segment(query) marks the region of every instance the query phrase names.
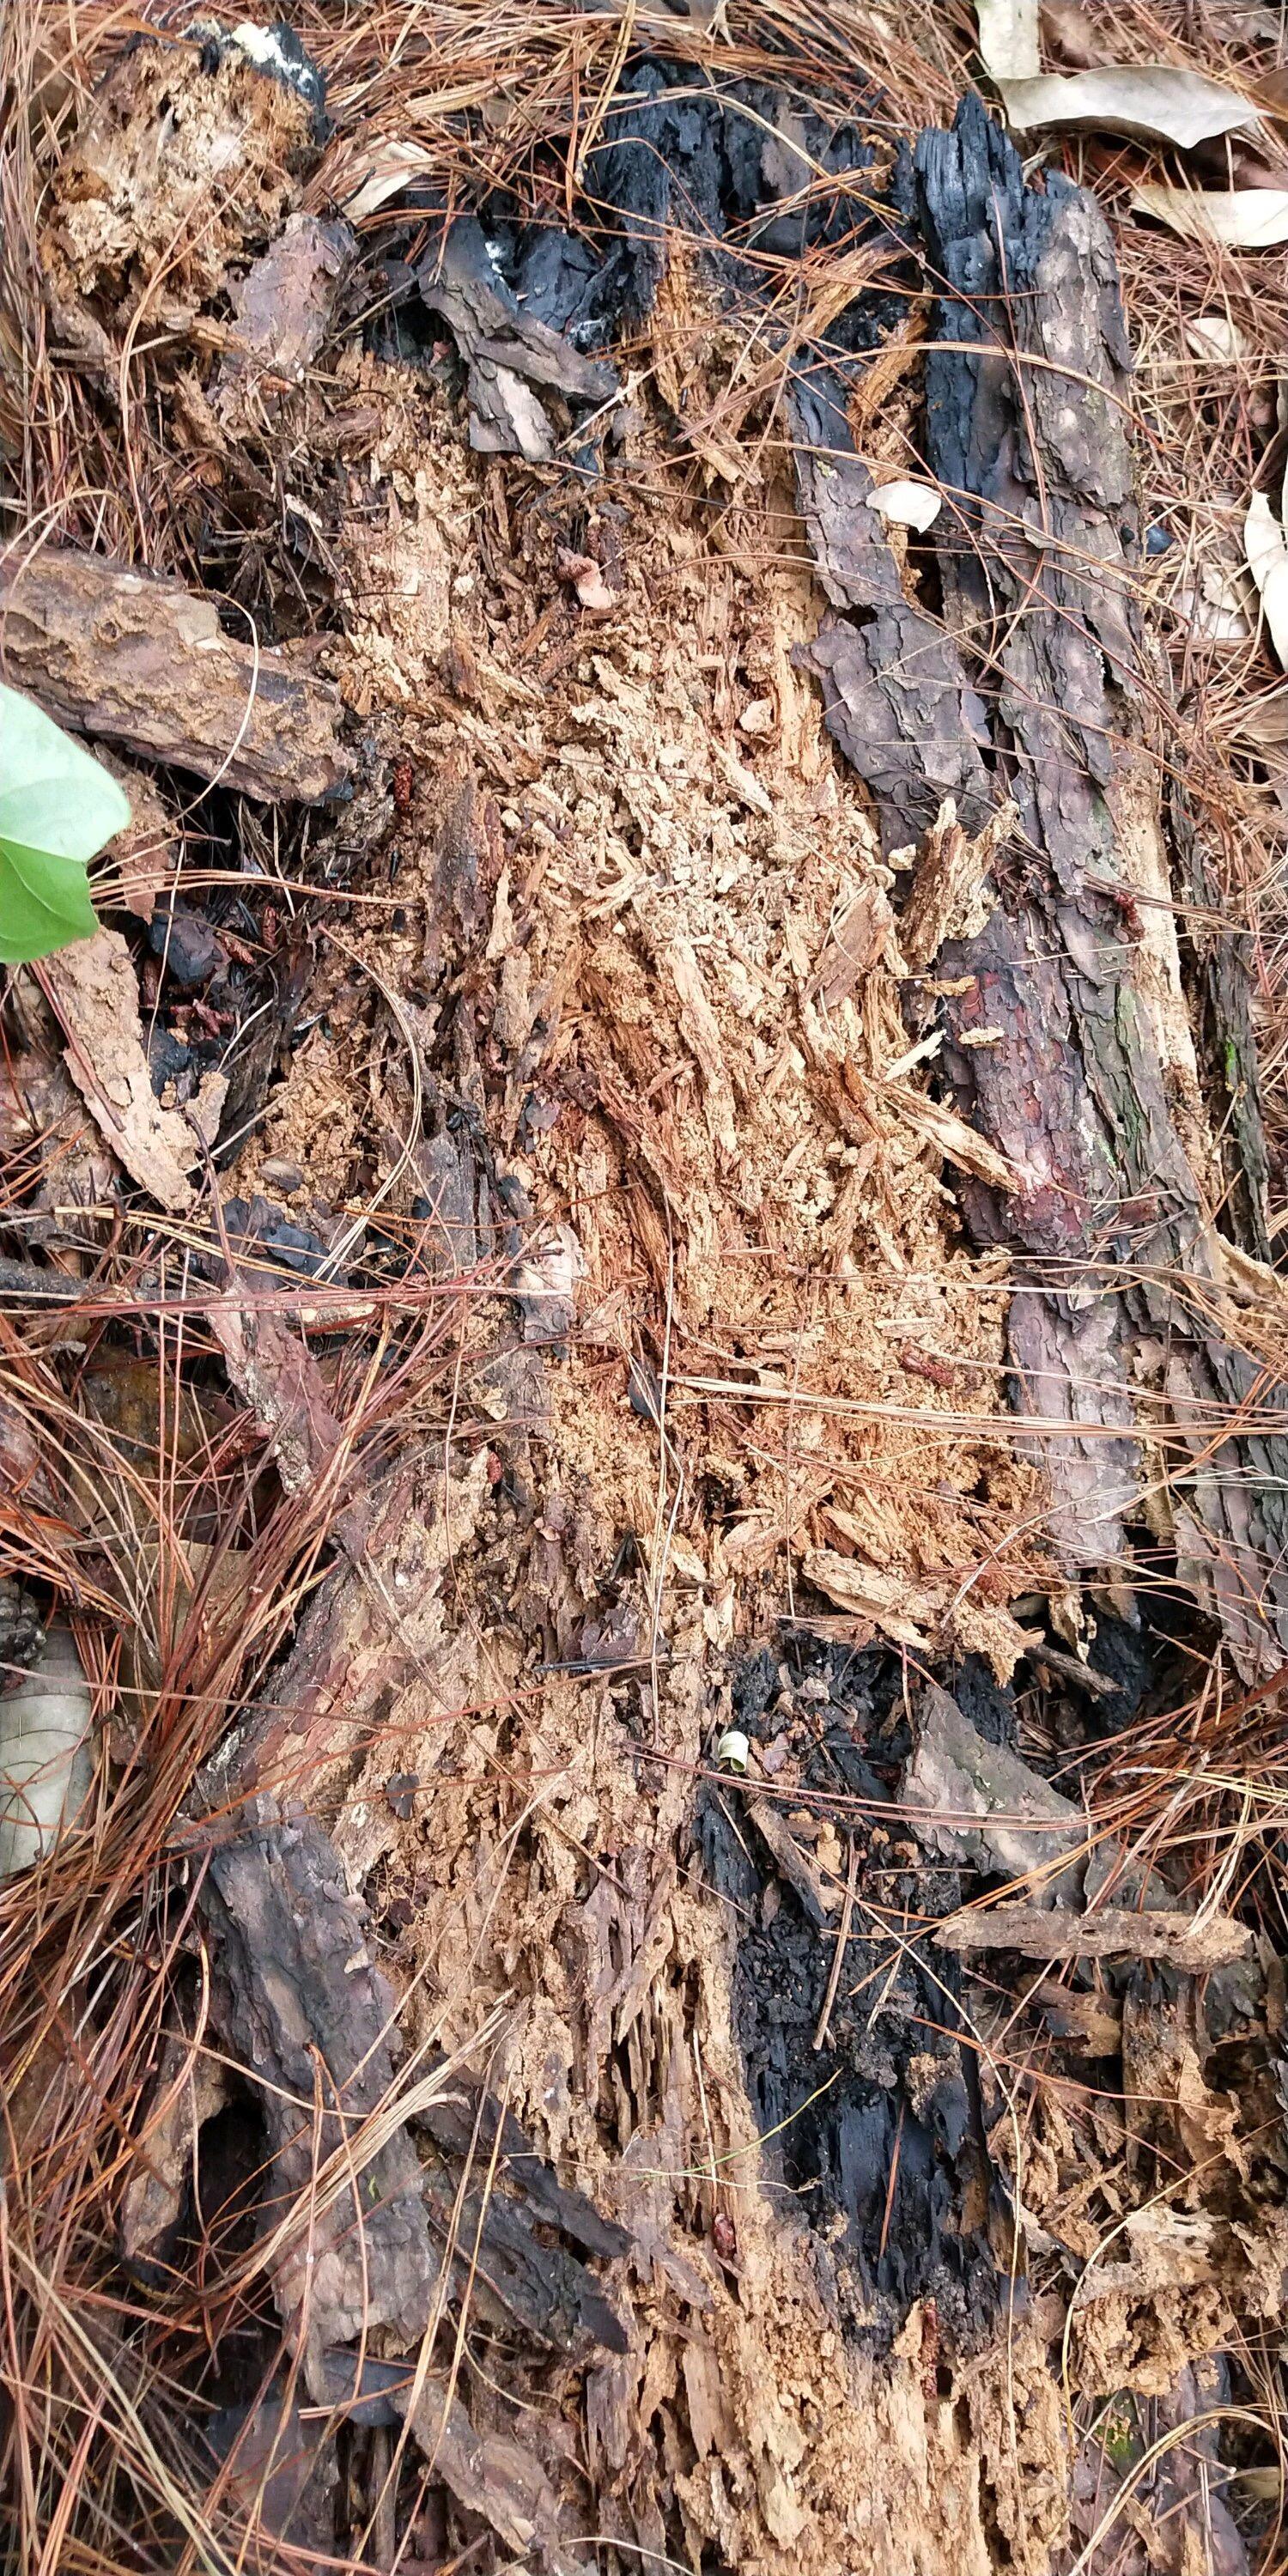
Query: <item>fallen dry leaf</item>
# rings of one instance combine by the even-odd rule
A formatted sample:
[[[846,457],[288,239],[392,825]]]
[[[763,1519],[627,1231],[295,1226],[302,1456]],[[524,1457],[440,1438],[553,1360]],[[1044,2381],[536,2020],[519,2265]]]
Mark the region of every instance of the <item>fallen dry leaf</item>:
[[[1214,567],[1204,569],[1198,586],[1188,585],[1177,591],[1167,604],[1172,614],[1189,628],[1196,641],[1211,645],[1229,645],[1247,642],[1253,633],[1252,621],[1247,613],[1237,584]]]
[[[1040,76],[1039,20],[1038,0],[977,0],[978,47],[986,69],[995,81],[1032,81]]]
[[[1281,685],[1251,702],[1239,716],[1233,730],[1239,739],[1250,742],[1265,750],[1281,750],[1288,741],[1288,687]]]
[[[1133,209],[1160,221],[1185,238],[1239,248],[1271,247],[1288,240],[1288,189],[1254,189],[1202,192],[1149,181],[1132,190]]]
[[[1081,69],[1101,64],[1107,59],[1083,0],[1042,0],[1040,19],[1042,45],[1048,53],[1055,52],[1074,68]]]
[[[1186,346],[1193,355],[1220,363],[1236,362],[1248,354],[1249,342],[1246,333],[1225,314],[1196,316],[1183,326],[1183,336]]]
[[[930,484],[909,479],[897,479],[873,489],[866,505],[885,519],[923,532],[931,526],[942,510],[943,494]]]
[[[1258,122],[1256,106],[1238,93],[1195,72],[1172,66],[1115,64],[1071,74],[999,80],[1009,124],[1018,130],[1092,128],[1189,149],[1204,141]]]
[[[352,224],[375,212],[411,182],[436,167],[433,155],[423,146],[409,139],[387,138],[372,145],[346,163],[342,173],[337,173],[333,182],[334,194]]]
[[[42,972],[66,1036],[65,1064],[96,1125],[131,1178],[170,1212],[189,1207],[194,1191],[187,1175],[213,1135],[227,1087],[224,1075],[208,1075],[188,1115],[163,1106],[155,1097],[143,1041],[137,984],[127,944],[119,932],[101,928],[94,938],[77,942],[45,961]]]
[[[1247,564],[1259,593],[1265,620],[1279,663],[1288,669],[1288,543],[1282,522],[1273,511],[1268,494],[1259,491],[1252,493],[1244,523],[1244,541]]]

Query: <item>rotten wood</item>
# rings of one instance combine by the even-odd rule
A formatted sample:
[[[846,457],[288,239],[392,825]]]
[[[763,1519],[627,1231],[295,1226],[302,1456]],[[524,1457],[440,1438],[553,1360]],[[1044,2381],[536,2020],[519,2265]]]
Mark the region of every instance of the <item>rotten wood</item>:
[[[235,1838],[209,1852],[199,1901],[212,1952],[212,2005],[221,2040],[258,2093],[270,2148],[262,2202],[274,2244],[269,2267],[278,2309],[300,2349],[306,2382],[315,2399],[326,2393],[320,2354],[385,2324],[414,2339],[428,2321],[440,2268],[430,2243],[417,2156],[404,2128],[368,2155],[356,2145],[361,2124],[386,2101],[394,2085],[395,2002],[366,1947],[360,1909],[348,1895],[333,1847],[316,1821],[266,1799],[255,1803]],[[352,2161],[338,2194],[311,2204],[317,2177],[330,2160]],[[363,2223],[354,2228],[356,2193]]]
[[[1194,1976],[1251,1956],[1251,1931],[1226,1915],[1201,1917],[1165,1910],[1137,1911],[1109,1906],[1081,1916],[1032,1904],[1006,1904],[957,1914],[936,1929],[936,1944],[960,1956],[1011,1949],[1030,1957],[1047,1960],[1131,1959],[1163,1962]]]
[[[0,661],[6,678],[74,728],[259,798],[314,803],[338,795],[349,777],[350,762],[341,740],[342,699],[331,683],[292,668],[279,651],[225,634],[214,598],[188,591],[182,583],[108,558],[46,546],[26,556],[12,549],[0,565]]]

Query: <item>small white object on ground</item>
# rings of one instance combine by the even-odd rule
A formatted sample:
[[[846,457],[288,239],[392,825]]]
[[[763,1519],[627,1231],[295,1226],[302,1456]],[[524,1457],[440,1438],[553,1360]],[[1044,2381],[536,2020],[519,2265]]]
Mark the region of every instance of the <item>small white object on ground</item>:
[[[931,485],[909,479],[898,479],[872,489],[866,505],[885,519],[923,531],[931,526],[940,513],[943,503],[943,494]]]
[[[86,1806],[92,1782],[91,1746],[92,1696],[71,1629],[55,1622],[39,1665],[0,1699],[0,1883],[26,1869],[51,1851]]]

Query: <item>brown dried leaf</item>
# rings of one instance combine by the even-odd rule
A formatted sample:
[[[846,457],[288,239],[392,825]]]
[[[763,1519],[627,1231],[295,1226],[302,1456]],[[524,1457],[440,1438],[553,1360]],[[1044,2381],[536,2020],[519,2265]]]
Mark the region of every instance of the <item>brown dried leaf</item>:
[[[1132,189],[1132,208],[1168,226],[1186,239],[1238,248],[1273,247],[1288,240],[1288,190],[1272,188],[1204,192],[1149,181]]]
[[[1113,64],[1072,74],[1000,80],[1009,125],[1018,130],[1096,129],[1190,149],[1204,141],[1257,123],[1257,107],[1238,93],[1189,69],[1167,65]]]

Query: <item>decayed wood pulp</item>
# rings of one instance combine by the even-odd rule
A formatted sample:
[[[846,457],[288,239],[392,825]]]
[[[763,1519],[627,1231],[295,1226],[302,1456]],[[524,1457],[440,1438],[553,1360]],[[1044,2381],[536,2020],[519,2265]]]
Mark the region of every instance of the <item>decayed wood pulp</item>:
[[[693,1843],[694,1786],[728,1711],[730,1654],[790,1606],[790,1566],[833,1567],[852,1632],[983,1651],[1007,1674],[1022,1640],[1007,1603],[1043,1573],[1040,1477],[1014,1463],[1002,1416],[1003,1305],[993,1268],[964,1247],[943,1163],[944,1129],[969,1154],[970,1134],[926,1097],[906,1055],[888,870],[791,654],[820,615],[786,492],[750,500],[715,531],[642,432],[606,555],[619,606],[601,626],[560,589],[536,498],[465,456],[446,409],[366,362],[357,389],[386,413],[378,524],[352,536],[353,604],[339,681],[417,783],[388,908],[362,916],[361,955],[399,1002],[396,1020],[344,951],[324,960],[308,1009],[326,1011],[238,1170],[252,1188],[259,1155],[329,1179],[338,1065],[361,1048],[370,1066],[391,1214],[419,1236],[430,1275],[482,1272],[522,1301],[478,1300],[460,1402],[494,1424],[490,1446],[445,1467],[441,1435],[364,1508],[351,1563],[310,1607],[272,1708],[219,1769],[220,1802],[237,1782],[306,1796],[359,1892],[410,1917],[395,1938],[408,2038],[466,2039],[497,2002],[513,2014],[502,2089],[527,2132],[633,2240],[617,2282],[630,2344],[566,2386],[590,2485],[569,2477],[542,2409],[520,2420],[549,2485],[531,2506],[542,2531],[612,2530],[650,2550],[669,2546],[660,2493],[676,2499],[688,2541],[750,2568],[990,2568],[995,2528],[1036,2571],[1061,2515],[1060,2417],[1044,2363],[1021,2326],[939,2393],[915,2310],[895,2354],[873,2365],[836,2319],[830,2251],[758,2177],[758,2149],[730,2008],[736,1926],[702,1878]],[[410,1037],[420,1052],[427,1130],[407,1155]],[[628,1534],[639,1554],[606,1623],[602,1595]],[[408,1818],[387,1792],[393,1773],[417,1783]],[[733,2256],[714,2252],[715,2216],[732,2223]]]

